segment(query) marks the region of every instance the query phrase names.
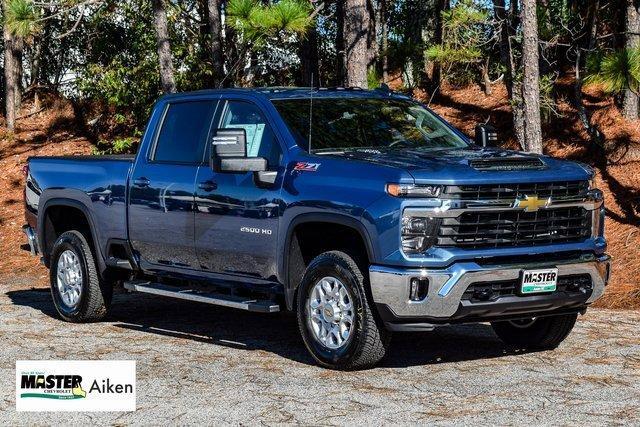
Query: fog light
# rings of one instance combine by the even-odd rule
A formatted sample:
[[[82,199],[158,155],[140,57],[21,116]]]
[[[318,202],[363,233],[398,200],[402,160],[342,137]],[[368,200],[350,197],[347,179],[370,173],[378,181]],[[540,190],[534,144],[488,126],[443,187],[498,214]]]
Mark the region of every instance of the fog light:
[[[493,298],[493,290],[490,288],[481,288],[475,290],[473,295],[474,299],[482,301],[487,301]]]
[[[421,301],[425,299],[428,293],[428,287],[429,281],[425,278],[412,278],[410,281],[410,301]]]

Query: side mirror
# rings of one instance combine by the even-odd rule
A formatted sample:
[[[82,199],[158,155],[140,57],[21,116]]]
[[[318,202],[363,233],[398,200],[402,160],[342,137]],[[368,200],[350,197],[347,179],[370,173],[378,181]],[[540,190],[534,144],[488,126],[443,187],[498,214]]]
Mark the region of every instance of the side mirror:
[[[267,170],[267,159],[259,157],[247,157],[246,148],[246,133],[245,129],[228,128],[224,129],[217,129],[215,135],[212,139],[212,154],[211,163],[214,170],[220,172],[263,172]]]
[[[498,139],[497,130],[493,126],[485,124],[478,124],[475,128],[475,143],[483,147],[498,147]]]
[[[212,139],[213,151],[217,157],[221,158],[228,157],[246,157],[246,133],[245,129],[226,128],[228,129],[217,129],[215,134]]]

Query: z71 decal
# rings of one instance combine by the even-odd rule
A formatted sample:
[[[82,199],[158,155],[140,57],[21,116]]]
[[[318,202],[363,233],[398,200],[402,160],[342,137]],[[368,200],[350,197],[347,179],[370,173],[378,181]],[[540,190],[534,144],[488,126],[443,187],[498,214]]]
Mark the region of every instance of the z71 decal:
[[[313,172],[317,171],[320,165],[320,163],[319,163],[298,162],[297,162],[295,166],[294,165],[294,170],[298,171],[302,171]]]

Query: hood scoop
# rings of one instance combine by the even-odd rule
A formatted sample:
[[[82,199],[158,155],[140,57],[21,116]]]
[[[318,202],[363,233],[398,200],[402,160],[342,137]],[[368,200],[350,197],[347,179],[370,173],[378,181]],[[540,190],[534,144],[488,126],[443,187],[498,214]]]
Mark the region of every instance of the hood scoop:
[[[512,157],[510,158],[496,158],[474,159],[469,161],[469,165],[473,168],[479,171],[507,171],[530,170],[537,170],[544,169],[546,166],[544,162],[539,158],[533,157]]]

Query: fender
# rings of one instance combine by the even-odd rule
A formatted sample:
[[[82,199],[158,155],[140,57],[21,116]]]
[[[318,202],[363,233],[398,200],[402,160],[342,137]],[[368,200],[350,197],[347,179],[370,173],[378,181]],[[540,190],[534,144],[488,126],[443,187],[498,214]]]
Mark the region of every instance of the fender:
[[[347,226],[356,230],[364,242],[369,260],[376,259],[373,245],[369,234],[364,224],[358,219],[345,215],[334,213],[304,213],[293,218],[289,223],[286,233],[281,234],[285,239],[280,238],[280,243],[284,249],[281,257],[278,262],[278,271],[283,283],[287,308],[291,310],[294,304],[294,297],[297,284],[289,284],[289,271],[287,263],[290,255],[289,252],[294,229],[301,224],[311,222],[320,222],[331,223],[339,225]]]
[[[41,196],[41,200],[45,200],[43,207],[39,209],[37,224],[37,231],[40,248],[46,248],[46,237],[44,232],[45,226],[44,222],[47,210],[51,207],[58,206],[64,206],[76,208],[83,212],[89,224],[90,231],[94,245],[94,249],[99,269],[101,275],[105,272],[106,266],[96,231],[95,222],[89,208],[83,203],[75,199],[71,199],[66,197],[56,197],[53,195],[47,199],[46,192]],[[48,268],[50,263],[49,254],[43,251],[43,257],[44,263]],[[81,193],[86,197],[88,197],[85,193]]]

